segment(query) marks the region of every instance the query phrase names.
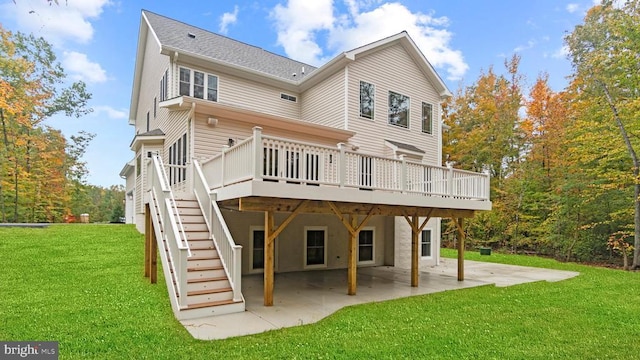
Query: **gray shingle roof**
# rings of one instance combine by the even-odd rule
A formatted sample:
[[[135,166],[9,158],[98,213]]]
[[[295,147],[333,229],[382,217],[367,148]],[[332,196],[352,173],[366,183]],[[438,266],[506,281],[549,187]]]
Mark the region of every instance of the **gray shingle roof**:
[[[417,147],[412,145],[399,142],[396,141],[386,140],[388,142],[400,149],[406,150],[418,153],[424,153],[426,152],[422,150]]]
[[[163,131],[157,128],[155,129],[154,129],[144,133],[137,134],[137,136],[164,136],[165,134]]]
[[[195,54],[256,71],[287,80],[297,81],[301,80],[301,71],[304,66],[305,76],[314,71],[316,67],[275,54],[258,47],[246,44],[215,33],[144,10],[142,11],[148,20],[151,27],[162,45],[182,52]],[[293,73],[298,74],[294,78]],[[196,37],[188,36],[191,34]]]

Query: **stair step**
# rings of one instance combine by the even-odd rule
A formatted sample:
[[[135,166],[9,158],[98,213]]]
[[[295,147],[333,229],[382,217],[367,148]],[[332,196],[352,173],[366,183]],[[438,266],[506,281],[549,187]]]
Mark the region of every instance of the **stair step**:
[[[215,250],[215,245],[211,239],[199,239],[197,240],[188,240],[189,246],[191,250]]]
[[[222,261],[218,258],[211,258],[199,259],[187,258],[187,265],[189,269],[207,270],[211,270],[219,268],[222,268]]]
[[[185,232],[202,232],[206,233],[208,238],[209,232],[207,225],[204,222],[200,223],[188,223],[182,222]]]
[[[214,258],[219,258],[219,254],[215,248],[211,249],[196,249],[192,247],[191,248],[192,257],[188,259],[195,259]],[[210,244],[213,246],[213,243]]]
[[[186,303],[188,305],[196,304],[201,303],[214,302],[218,301],[231,300],[233,299],[233,291],[221,291],[219,292],[210,293],[191,295],[187,296]]]
[[[231,286],[230,282],[225,277],[221,277],[217,279],[219,280],[209,281],[187,282],[187,292],[196,291],[202,291],[216,289],[230,288]]]
[[[181,220],[183,224],[205,224],[205,220],[203,216],[201,215],[191,215],[187,214],[185,215],[181,215]]]
[[[209,240],[210,236],[208,231],[185,231],[187,238],[187,240]]]
[[[187,284],[191,284],[203,282],[210,282],[227,280],[227,277],[225,276],[222,276],[218,277],[214,277],[206,278],[206,277],[194,279],[189,279],[187,282]]]
[[[213,289],[203,290],[189,291],[187,292],[187,296],[193,296],[200,295],[213,294],[227,292],[233,291],[231,287],[224,287],[226,288]]]
[[[187,306],[187,309],[195,309],[209,307],[232,304],[236,303],[240,303],[241,302],[236,302],[232,300],[224,300],[220,301],[211,302],[192,304]]]
[[[198,208],[199,210],[199,205],[197,201],[195,200],[176,200],[176,206],[179,208]]]
[[[187,215],[191,216],[192,215],[194,216],[199,215],[201,216],[202,214],[200,208],[178,208],[178,214],[182,216]]]
[[[201,266],[201,267],[194,268],[196,267],[186,269],[189,272],[208,271],[213,270],[224,270],[223,266]]]
[[[214,267],[216,268],[207,269],[191,270],[187,272],[187,282],[199,279],[208,279],[212,278],[227,277],[224,268],[220,267]]]

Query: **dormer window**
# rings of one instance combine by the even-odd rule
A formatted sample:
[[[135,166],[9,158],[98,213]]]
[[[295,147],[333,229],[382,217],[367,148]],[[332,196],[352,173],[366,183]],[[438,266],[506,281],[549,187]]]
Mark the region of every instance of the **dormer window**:
[[[218,77],[214,75],[198,71],[183,67],[180,67],[179,92],[180,96],[190,96],[197,98],[213,101],[218,101]]]

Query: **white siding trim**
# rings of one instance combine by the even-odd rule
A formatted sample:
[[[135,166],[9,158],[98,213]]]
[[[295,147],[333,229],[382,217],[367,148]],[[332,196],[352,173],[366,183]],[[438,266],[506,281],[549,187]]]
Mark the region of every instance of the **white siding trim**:
[[[348,72],[349,66],[348,63],[345,67],[344,86],[344,129],[349,129],[349,108],[348,104],[349,92],[349,74]]]

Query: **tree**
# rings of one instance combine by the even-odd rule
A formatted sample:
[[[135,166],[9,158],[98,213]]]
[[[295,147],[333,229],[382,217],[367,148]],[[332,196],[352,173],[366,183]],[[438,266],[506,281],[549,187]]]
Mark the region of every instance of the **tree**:
[[[634,236],[634,252],[632,268],[640,268],[640,160],[637,153],[640,146],[640,139],[632,134],[640,133],[640,122],[638,118],[640,111],[640,70],[640,4],[638,0],[629,1],[618,7],[613,0],[606,0],[590,9],[586,15],[583,24],[577,26],[565,39],[569,49],[569,53],[575,72],[572,84],[584,104],[582,116],[596,128],[610,131],[609,124],[614,125],[617,130],[619,140],[615,142],[626,151],[626,160],[622,164],[618,163],[620,152],[610,148],[605,148],[605,152],[601,155],[603,160],[616,163],[613,169],[620,166],[630,168],[622,178],[619,171],[605,171],[602,176],[618,184],[631,184],[633,188]]]
[[[0,126],[2,146],[0,146],[0,209],[2,221],[53,221],[62,211],[65,191],[53,192],[45,190],[49,183],[67,189],[65,178],[69,176],[68,171],[74,171],[80,163],[78,154],[68,153],[66,141],[59,132],[42,124],[45,119],[57,113],[79,117],[91,111],[86,105],[91,96],[86,91],[84,82],[76,82],[64,87],[65,73],[57,61],[50,44],[43,39],[28,35],[6,31],[0,27]],[[49,209],[41,208],[49,205]]]

